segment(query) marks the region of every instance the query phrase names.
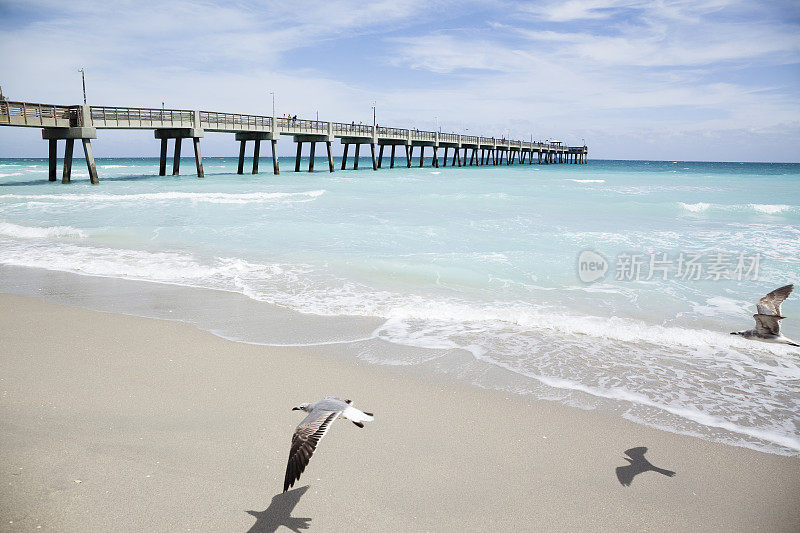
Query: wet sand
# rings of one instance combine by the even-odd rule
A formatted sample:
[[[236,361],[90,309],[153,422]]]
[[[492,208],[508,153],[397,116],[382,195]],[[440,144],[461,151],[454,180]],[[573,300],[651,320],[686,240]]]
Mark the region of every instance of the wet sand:
[[[616,530],[800,531],[800,460],[665,432],[604,414],[473,387],[328,356],[312,348],[254,346],[228,341],[185,324],[84,310],[19,296],[0,294],[0,531],[281,531],[447,531]],[[357,407],[374,412],[377,420],[361,429],[346,421],[336,422],[292,491],[281,493],[291,434],[302,415],[290,407],[331,394],[350,397]],[[633,451],[634,466],[624,459],[624,450],[647,446],[646,458],[657,468],[676,472],[673,477],[646,468]]]

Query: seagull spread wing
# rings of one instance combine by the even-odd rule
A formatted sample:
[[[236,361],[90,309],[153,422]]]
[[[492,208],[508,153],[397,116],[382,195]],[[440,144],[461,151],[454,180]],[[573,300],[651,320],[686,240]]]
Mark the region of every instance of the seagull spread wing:
[[[756,326],[755,330],[758,335],[780,335],[780,320],[784,317],[768,314],[755,314],[753,316],[756,322]]]
[[[789,296],[793,289],[793,285],[791,284],[779,288],[762,297],[757,304],[757,309],[759,314],[781,316],[781,304]]]
[[[339,415],[341,411],[333,411],[321,409],[314,409],[308,415],[297,427],[293,435],[290,452],[285,475],[284,488],[284,493],[297,481],[307,465],[319,442],[327,432],[331,424]]]

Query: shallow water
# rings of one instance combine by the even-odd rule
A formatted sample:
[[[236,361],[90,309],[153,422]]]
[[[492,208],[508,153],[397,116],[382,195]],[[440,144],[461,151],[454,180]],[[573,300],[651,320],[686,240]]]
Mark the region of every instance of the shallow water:
[[[157,159],[98,159],[101,186],[90,187],[84,171],[73,171],[73,184],[47,183],[47,161],[40,159],[0,159],[0,264],[215,289],[242,294],[251,302],[321,320],[362,320],[341,337],[355,339],[364,334],[373,340],[348,347],[352,355],[378,364],[407,365],[448,373],[484,386],[504,388],[589,408],[611,408],[636,421],[775,453],[800,454],[800,349],[747,341],[728,332],[751,327],[755,301],[770,289],[800,280],[800,164],[780,164],[592,161],[587,165],[385,169],[375,173],[362,163],[362,171],[236,175],[234,158],[207,158],[206,177],[156,177]],[[311,343],[343,340],[321,325],[282,334],[256,320],[229,321],[224,305],[185,307],[180,318],[228,337],[251,342]],[[590,249],[606,260],[608,270],[603,278],[588,284],[579,278],[578,255]],[[784,334],[800,339],[800,299],[795,294],[784,304]],[[9,275],[0,278],[0,289],[13,292]],[[141,301],[131,312],[152,316]]]

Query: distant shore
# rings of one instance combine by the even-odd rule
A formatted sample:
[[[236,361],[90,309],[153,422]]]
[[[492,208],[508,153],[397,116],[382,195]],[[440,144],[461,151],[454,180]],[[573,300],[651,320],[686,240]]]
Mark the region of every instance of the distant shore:
[[[117,531],[276,531],[282,525],[294,528],[307,525],[311,531],[411,531],[634,530],[795,531],[800,529],[800,461],[653,429],[598,413],[428,378],[412,377],[381,368],[322,356],[311,348],[253,346],[227,341],[184,324],[90,311],[19,296],[0,295],[1,383],[2,530]],[[300,418],[290,407],[328,394],[347,395],[358,407],[374,412],[377,419],[362,430],[346,422],[336,422],[293,491],[280,493],[291,433]],[[623,451],[647,446],[646,458],[656,467],[676,472],[673,478],[650,470],[635,476],[628,487],[622,485],[614,469],[627,465]]]

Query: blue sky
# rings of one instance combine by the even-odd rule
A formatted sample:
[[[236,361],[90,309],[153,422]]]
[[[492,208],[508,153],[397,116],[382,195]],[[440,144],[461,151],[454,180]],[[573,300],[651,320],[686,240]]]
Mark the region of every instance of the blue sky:
[[[800,6],[799,2],[583,0],[531,2],[482,1],[474,2],[379,0],[368,2],[343,0],[276,2],[196,1],[158,2],[0,1],[0,84],[9,99],[76,105],[81,101],[80,66],[86,69],[89,104],[141,107],[166,107],[271,114],[270,90],[277,93],[277,112],[327,120],[371,122],[371,102],[376,101],[379,124],[434,129],[437,117],[442,130],[517,138],[558,139],[574,145],[585,139],[591,156],[601,158],[760,161],[800,161]],[[100,132],[95,145],[96,156],[157,155],[156,141],[149,132]],[[47,150],[38,130],[0,128],[0,156],[45,156]],[[203,141],[206,155],[236,155],[232,135],[210,134]],[[282,154],[294,153],[288,137],[279,144]]]

